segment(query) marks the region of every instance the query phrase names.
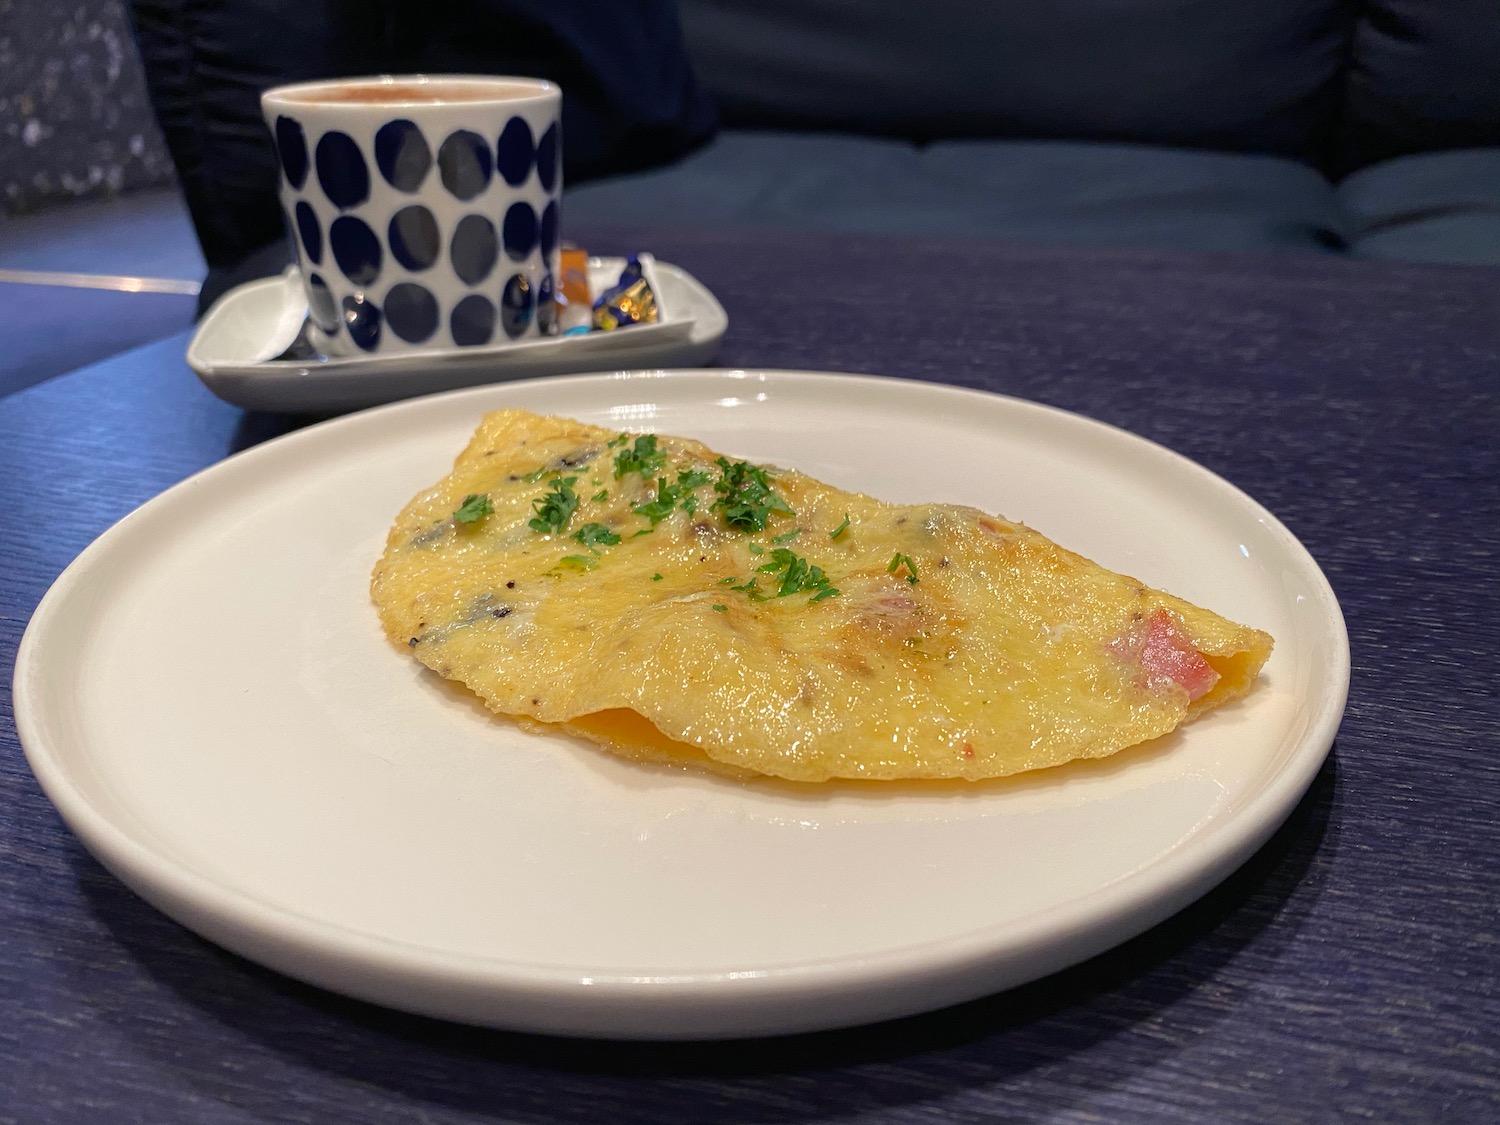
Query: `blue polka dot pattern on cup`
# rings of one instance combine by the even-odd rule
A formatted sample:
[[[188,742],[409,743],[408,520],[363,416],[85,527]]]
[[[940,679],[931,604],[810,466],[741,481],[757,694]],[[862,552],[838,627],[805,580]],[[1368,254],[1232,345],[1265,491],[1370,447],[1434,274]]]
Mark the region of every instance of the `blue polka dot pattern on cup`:
[[[381,331],[382,316],[379,307],[363,295],[345,296],[342,301],[343,319],[351,338],[357,346],[366,351],[373,351],[378,347]]]
[[[401,119],[385,123],[375,135],[375,152],[377,165],[386,181],[395,189],[409,194],[418,191],[432,164],[432,154],[427,142],[419,127],[410,120]]]
[[[502,292],[500,313],[502,326],[507,336],[513,339],[520,337],[531,325],[534,309],[531,285],[525,274],[517,273],[508,279]]]
[[[450,261],[457,276],[468,285],[477,285],[491,274],[498,257],[498,242],[493,224],[482,215],[465,215],[456,226],[450,245]]]
[[[409,343],[421,343],[429,340],[436,330],[439,320],[439,311],[436,299],[426,288],[414,283],[404,282],[394,285],[386,295],[384,310],[387,326],[400,338]]]
[[[559,210],[557,201],[553,200],[548,203],[543,211],[540,222],[539,241],[543,255],[550,255],[558,248],[559,234]]]
[[[314,271],[308,278],[310,295],[309,300],[309,312],[314,323],[325,332],[331,333],[336,332],[340,324],[338,308],[332,293],[325,279]]]
[[[274,129],[277,152],[287,181],[295,190],[301,190],[305,183],[308,171],[308,156],[305,136],[302,126],[295,120],[286,116],[279,116]]]
[[[523,184],[530,175],[534,157],[533,133],[529,125],[522,117],[511,117],[498,138],[496,168],[507,184],[514,187]]]
[[[528,257],[537,244],[538,224],[536,213],[530,205],[523,201],[517,201],[508,208],[503,221],[503,239],[506,252],[513,260],[522,261]]]
[[[442,181],[449,192],[461,201],[468,202],[483,192],[490,182],[492,170],[492,159],[488,142],[478,134],[467,130],[457,130],[445,139],[439,149],[438,164]]]
[[[450,332],[455,344],[461,346],[481,346],[489,343],[494,335],[495,306],[486,298],[477,294],[472,294],[462,299],[456,304],[450,317]]]
[[[530,80],[506,78],[494,103],[436,105],[322,97],[323,82],[266,96],[263,113],[275,144],[282,207],[306,286],[309,342],[323,354],[364,356],[431,348],[487,349],[558,332],[556,301],[562,179],[561,126],[556,88],[533,82],[542,89],[515,103],[516,86]]]
[[[387,233],[392,255],[404,268],[413,272],[420,272],[432,267],[441,252],[441,238],[437,222],[429,209],[420,205],[411,205],[401,209],[391,219]]]
[[[369,197],[369,172],[358,144],[347,134],[331,130],[320,138],[316,148],[315,159],[319,183],[328,199],[341,210],[349,210],[365,202]]]
[[[535,162],[539,180],[544,190],[549,193],[553,191],[557,181],[559,141],[559,125],[553,122],[545,131],[536,145]]]
[[[342,216],[332,222],[329,233],[329,241],[335,260],[345,277],[358,286],[369,286],[379,277],[382,264],[381,242],[375,233],[358,217]]]
[[[304,200],[298,200],[295,209],[295,222],[298,233],[309,260],[315,264],[321,264],[323,248],[322,231],[315,213],[310,205]]]

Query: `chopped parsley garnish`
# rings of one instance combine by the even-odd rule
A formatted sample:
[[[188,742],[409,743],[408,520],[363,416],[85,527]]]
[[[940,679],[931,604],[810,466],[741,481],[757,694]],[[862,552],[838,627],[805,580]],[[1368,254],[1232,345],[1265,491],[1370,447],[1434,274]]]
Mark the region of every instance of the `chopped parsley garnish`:
[[[719,479],[713,483],[718,497],[712,509],[722,511],[726,522],[729,526],[748,532],[758,532],[764,530],[771,515],[777,513],[789,515],[795,514],[785,501],[772,490],[765,470],[743,461],[731,463],[721,455],[716,462],[721,471]]]
[[[918,578],[917,569],[914,562],[908,555],[898,552],[892,558],[886,571],[891,574],[896,574],[904,567],[907,572],[905,576],[907,582],[912,585],[917,584]]]
[[[612,546],[621,542],[620,536],[601,523],[593,522],[584,525],[572,534],[573,538],[587,547]]]
[[[657,437],[654,433],[637,436],[633,445],[625,448],[614,456],[614,477],[618,479],[633,472],[647,478],[657,473],[666,465],[666,453],[657,448]]]
[[[551,483],[554,489],[532,503],[536,516],[527,523],[531,529],[542,534],[561,534],[578,506],[579,500],[571,486],[579,479],[575,476],[555,479]]]
[[[711,606],[713,611],[720,612],[727,612],[727,606],[723,604],[715,604]]]
[[[607,443],[607,447],[612,449],[628,443],[630,439],[630,435],[625,433],[621,433]]]
[[[774,544],[780,544],[789,542],[797,538],[802,532],[802,528],[795,528],[784,534],[775,537],[770,541]]]
[[[571,569],[580,570],[590,569],[597,565],[598,560],[592,556],[570,555],[559,559],[558,565]]]
[[[749,543],[747,548],[750,554],[758,556],[764,554],[764,548],[758,544],[752,542]]]
[[[609,493],[607,489],[602,489],[591,498],[593,502],[601,502],[608,499]]]
[[[836,540],[850,527],[850,516],[846,513],[841,524],[832,531],[829,536],[830,540]]]
[[[771,560],[756,569],[760,572],[773,576],[780,575],[780,584],[775,593],[775,597],[784,597],[803,592],[812,593],[814,601],[837,595],[839,591],[833,587],[824,571],[786,548],[778,548],[772,552]]]
[[[756,577],[752,575],[745,583],[729,587],[735,591],[745,593],[750,601],[763,601],[768,600],[767,596],[759,591]]]
[[[680,500],[680,492],[664,477],[658,477],[655,499],[633,507],[632,511],[649,519],[653,527],[672,513]]]
[[[631,511],[650,519],[653,527],[679,507],[690,515],[697,511],[698,499],[692,490],[711,479],[708,474],[696,471],[684,470],[679,473],[675,484],[670,482],[664,477],[658,477],[655,499],[636,506]]]
[[[663,580],[663,575],[659,573],[654,573],[651,580],[654,581],[659,581]]]
[[[531,472],[524,475],[521,479],[528,483],[535,483],[552,471],[549,466],[544,464]]]
[[[456,523],[464,524],[473,523],[486,516],[493,514],[493,506],[488,496],[484,494],[471,494],[466,496],[459,508],[454,511],[452,517]]]

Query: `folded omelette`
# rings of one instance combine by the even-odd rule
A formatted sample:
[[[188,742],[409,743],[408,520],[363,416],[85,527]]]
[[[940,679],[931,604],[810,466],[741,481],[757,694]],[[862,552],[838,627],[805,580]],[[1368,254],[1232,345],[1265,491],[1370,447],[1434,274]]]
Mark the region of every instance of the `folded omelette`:
[[[895,505],[829,486],[794,471],[739,461],[685,438],[617,432],[566,419],[502,409],[486,416],[449,475],[414,498],[398,516],[372,578],[372,594],[387,636],[434,672],[466,685],[498,714],[579,734],[623,755],[796,780],[989,778],[1107,755],[1157,736],[1249,690],[1272,648],[1270,636],[1094,564],[1021,524],[956,504]]]

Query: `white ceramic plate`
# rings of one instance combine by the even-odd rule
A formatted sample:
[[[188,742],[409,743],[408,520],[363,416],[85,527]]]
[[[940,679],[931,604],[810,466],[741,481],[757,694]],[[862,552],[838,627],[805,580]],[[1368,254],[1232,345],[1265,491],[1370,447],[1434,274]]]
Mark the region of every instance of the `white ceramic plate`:
[[[296,413],[342,412],[453,389],[549,375],[614,369],[701,365],[712,361],[727,326],[727,314],[712,293],[682,268],[641,255],[659,297],[660,320],[656,323],[574,337],[560,336],[455,352],[418,352],[378,356],[345,356],[308,360],[276,359],[292,342],[306,317],[307,305],[296,269],[235,288],[215,303],[195,333],[186,353],[187,362],[211,392],[232,404],[250,409]],[[590,284],[597,293],[618,279],[624,258],[590,258]]]
[[[164,493],[102,536],[62,575],[37,610],[18,653],[14,702],[21,739],[43,788],[90,851],[142,896],[202,935],[289,975],[397,1008],[501,1027],[598,1036],[715,1037],[826,1028],[915,1012],[1012,986],[1101,952],[1173,913],[1227,875],[1270,835],[1310,784],[1332,741],[1348,688],[1348,647],[1339,606],[1313,559],[1267,511],[1211,473],[1138,437],[1064,412],[997,396],[903,381],[803,373],[705,371],[637,373],[529,381],[428,398],[325,423],[235,456]],[[506,403],[609,425],[693,435],[736,455],[797,466],[834,483],[900,501],[944,499],[1002,511],[1105,563],[1273,633],[1277,648],[1255,693],[1172,736],[1108,760],[987,784],[797,787],[630,765],[583,743],[518,731],[427,672],[383,640],[366,586],[391,518],[412,495],[444,474],[483,410]]]

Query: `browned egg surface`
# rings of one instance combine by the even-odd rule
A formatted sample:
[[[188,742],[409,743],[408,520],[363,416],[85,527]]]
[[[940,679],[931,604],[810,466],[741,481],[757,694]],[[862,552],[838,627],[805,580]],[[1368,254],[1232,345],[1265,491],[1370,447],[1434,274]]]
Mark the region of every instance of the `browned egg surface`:
[[[578,732],[621,754],[795,780],[989,778],[1107,755],[1175,729],[1183,721],[1248,691],[1272,649],[1271,637],[1098,566],[1020,524],[954,504],[892,505],[775,467],[746,465],[685,438],[624,434],[561,418],[503,409],[486,416],[449,475],[414,498],[398,516],[372,578],[372,594],[389,638],[436,673],[467,685],[496,713]]]

